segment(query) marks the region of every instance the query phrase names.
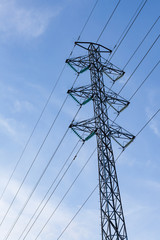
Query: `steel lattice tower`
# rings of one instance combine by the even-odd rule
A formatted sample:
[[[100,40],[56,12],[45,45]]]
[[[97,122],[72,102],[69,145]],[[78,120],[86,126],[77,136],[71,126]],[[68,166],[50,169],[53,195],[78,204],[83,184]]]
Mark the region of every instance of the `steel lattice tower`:
[[[83,87],[71,89],[67,92],[82,106],[91,100],[93,101],[94,114],[93,118],[76,123],[72,123],[70,127],[81,139],[82,141],[86,141],[95,134],[97,139],[98,164],[99,178],[100,207],[101,211],[101,222],[102,240],[128,240],[120,193],[113,152],[112,147],[111,138],[115,140],[123,149],[133,141],[134,136],[110,120],[108,116],[107,108],[111,106],[119,113],[128,106],[129,102],[114,92],[107,88],[104,84],[103,75],[104,73],[114,82],[124,75],[124,72],[102,57],[102,54],[107,53],[111,53],[111,50],[99,44],[88,42],[76,42],[75,44],[87,50],[87,55],[75,58],[67,59],[66,61],[78,74],[82,73],[89,68],[90,72],[91,84]]]

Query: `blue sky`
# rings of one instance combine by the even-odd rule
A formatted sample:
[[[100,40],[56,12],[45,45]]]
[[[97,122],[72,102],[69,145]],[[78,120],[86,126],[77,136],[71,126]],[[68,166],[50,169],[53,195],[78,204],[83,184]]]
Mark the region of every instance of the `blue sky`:
[[[91,0],[83,0],[79,1],[73,0],[46,1],[38,0],[0,0],[0,111],[0,154],[1,166],[0,193],[2,192],[7,181],[40,114],[53,86],[56,81],[87,18],[95,2]],[[117,161],[117,170],[129,240],[154,239],[159,239],[160,207],[160,150],[159,146],[160,140],[160,115],[157,115],[153,120],[126,150]],[[77,75],[67,65],[42,118],[8,187],[0,203],[0,219],[2,219],[28,168],[35,156],[68,91],[71,87]],[[36,182],[78,109],[78,105],[69,97],[66,103],[33,167],[1,227],[1,240],[5,237],[34,186]],[[97,160],[96,153],[88,164],[67,196],[39,238],[47,240],[56,239],[98,182]],[[129,106],[117,119],[117,123],[135,135],[160,107],[160,100],[159,65],[132,100]],[[23,229],[37,205],[41,200],[59,170],[78,140],[74,133],[70,130],[50,166],[36,190],[14,229],[8,239],[18,239]],[[142,39],[159,15],[160,9],[160,4],[158,0],[148,0],[144,8],[111,61],[122,69]],[[100,225],[99,196],[97,190],[64,234],[61,239],[100,239]],[[84,146],[60,185],[46,207],[45,210],[28,235],[26,239],[35,239],[39,231],[66,191],[96,146],[95,138],[91,138]],[[138,0],[132,1],[122,0],[99,42],[112,50],[139,3]],[[96,41],[106,22],[118,1],[99,0],[94,12],[84,31],[81,36],[81,41]],[[159,61],[160,45],[159,39],[121,93],[124,98],[129,99],[154,66]],[[114,91],[119,91],[144,55],[159,34],[160,24],[160,19],[126,68],[124,77],[117,82],[113,88]],[[93,116],[91,101],[81,110],[76,119],[77,121],[89,118]],[[76,82],[76,86],[81,86],[90,83],[89,72],[85,72]],[[75,47],[73,56],[83,55],[84,51]],[[113,143],[115,159],[121,151],[117,145]],[[109,87],[112,83],[105,77],[105,84]],[[115,112],[109,111],[110,117],[114,120]],[[78,146],[70,161],[75,156]]]

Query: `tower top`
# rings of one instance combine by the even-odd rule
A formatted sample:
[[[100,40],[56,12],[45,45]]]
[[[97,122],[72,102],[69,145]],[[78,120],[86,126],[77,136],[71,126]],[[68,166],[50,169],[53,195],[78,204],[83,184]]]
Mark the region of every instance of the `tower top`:
[[[113,51],[108,48],[100,44],[92,42],[75,42],[75,45],[79,46],[85,49],[86,50],[90,50],[90,46],[94,46],[93,45],[97,48],[99,48],[99,52],[104,53],[109,53],[109,54]]]

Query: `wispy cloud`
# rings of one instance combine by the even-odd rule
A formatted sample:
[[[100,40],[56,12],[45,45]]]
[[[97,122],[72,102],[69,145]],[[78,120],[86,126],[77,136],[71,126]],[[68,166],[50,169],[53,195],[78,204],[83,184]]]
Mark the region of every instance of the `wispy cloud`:
[[[17,1],[15,0],[0,0],[0,32],[2,37],[5,33],[5,36],[9,36],[17,34],[21,36],[27,37],[30,38],[35,38],[43,34],[45,31],[49,23],[52,18],[57,16],[60,12],[60,9],[56,8],[51,11],[43,9],[43,11],[38,9],[32,8],[27,8],[19,6]]]
[[[13,144],[13,142],[23,146],[26,140],[24,140],[28,137],[27,128],[25,124],[20,121],[18,121],[11,117],[7,117],[3,115],[0,115],[0,134],[1,138],[3,138],[10,142],[11,140]],[[8,145],[9,147],[9,142]],[[14,110],[15,112],[15,109]]]
[[[16,100],[14,102],[14,111],[17,112],[21,112],[23,109],[23,111],[27,111],[31,112],[34,108],[32,104],[29,102],[25,100],[26,101],[22,101]]]
[[[152,189],[156,190],[158,193],[160,190],[160,183],[156,181],[151,180],[147,180],[149,181],[146,181],[146,185],[150,187]]]
[[[157,123],[154,119],[150,125],[150,127],[157,136],[160,137],[160,130],[158,126],[158,121]]]
[[[153,119],[149,125],[152,130],[156,136],[160,137],[160,127],[159,122],[155,119]],[[150,118],[153,116],[153,112],[148,108],[146,108],[146,112],[149,119]]]
[[[97,232],[94,227],[98,225],[98,219],[99,221],[97,210],[91,209],[83,209],[82,213],[74,221],[65,233],[65,239],[71,239],[73,238],[77,240],[83,239],[87,239],[92,238],[93,240],[97,238]],[[75,213],[75,210],[68,208],[64,203],[62,207],[61,205],[55,214],[54,214],[53,218],[47,225],[39,239],[45,239],[49,240],[57,237],[63,230],[71,219]],[[25,186],[20,192],[16,201],[3,224],[1,230],[1,236],[5,236],[13,222],[14,222],[17,215],[26,200],[27,196],[32,188]],[[13,239],[19,237],[19,236],[32,215],[37,206],[40,201],[40,196],[35,196],[35,194],[29,203],[28,206],[19,220],[12,234]],[[56,197],[46,206],[45,211],[42,212],[41,216],[33,228],[29,235],[30,239],[35,239],[35,238],[50,215],[52,211],[56,208],[58,199]],[[17,187],[20,183],[18,181],[14,180],[8,189],[7,193],[4,197],[0,203],[0,206],[2,210],[0,213],[0,220],[3,217],[11,201],[11,198],[16,191]],[[4,177],[4,181],[1,181],[0,189],[2,192],[3,186],[3,182],[7,180]],[[97,227],[97,230],[101,229]],[[76,207],[79,208],[79,206]]]
[[[12,128],[11,120],[8,119],[1,116],[0,117],[0,131],[2,131],[6,133],[6,132],[10,135],[14,136],[15,135],[15,131],[13,127]]]

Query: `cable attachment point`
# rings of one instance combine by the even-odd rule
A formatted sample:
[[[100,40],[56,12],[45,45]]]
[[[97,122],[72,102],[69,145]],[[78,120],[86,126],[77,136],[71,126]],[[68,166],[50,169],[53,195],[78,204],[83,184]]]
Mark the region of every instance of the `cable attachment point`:
[[[84,105],[91,101],[93,98],[92,87],[91,85],[87,85],[87,86],[80,87],[68,90],[67,93],[80,105]]]
[[[90,68],[90,64],[86,64],[86,61],[84,64],[82,61],[80,65],[80,63],[77,58],[77,62],[75,58],[69,58],[71,59],[67,59],[66,62],[76,73],[80,74],[86,71]],[[88,56],[87,57],[88,59]]]
[[[80,138],[83,143],[86,141],[87,141],[91,138],[96,134],[97,130],[95,127],[95,118],[90,119],[86,120],[76,123],[70,123],[72,124],[68,127],[71,128],[76,135]]]

